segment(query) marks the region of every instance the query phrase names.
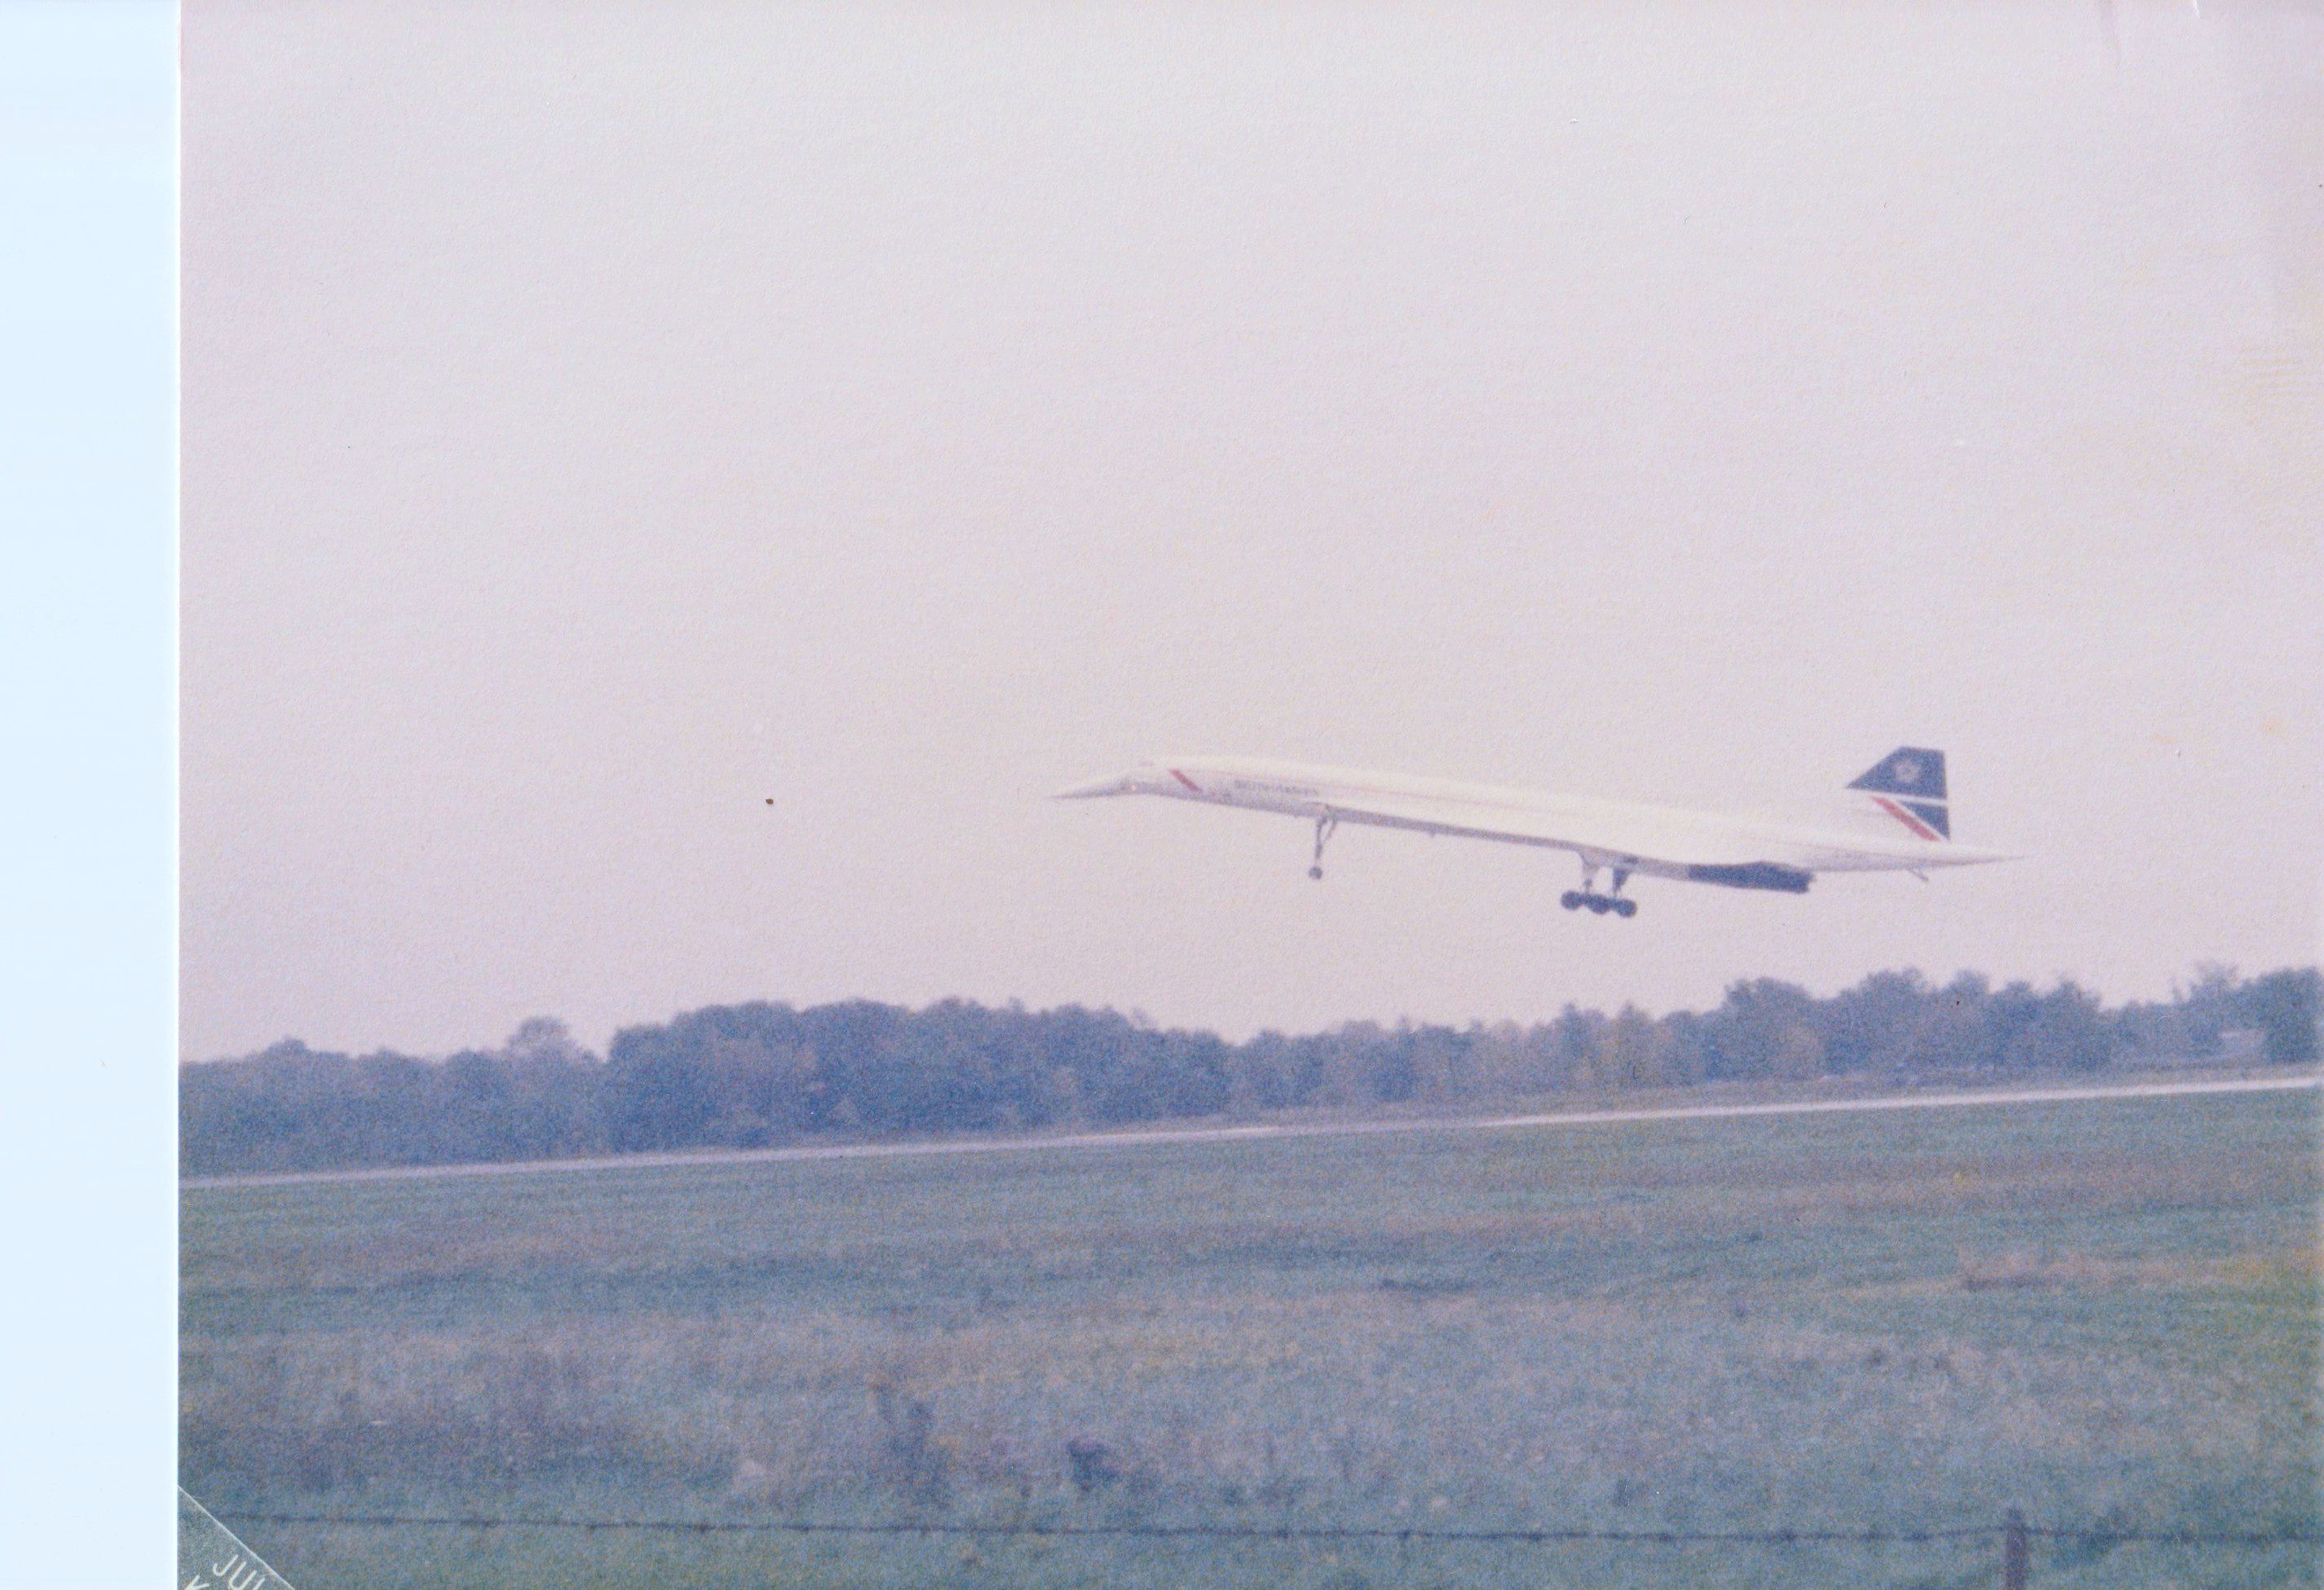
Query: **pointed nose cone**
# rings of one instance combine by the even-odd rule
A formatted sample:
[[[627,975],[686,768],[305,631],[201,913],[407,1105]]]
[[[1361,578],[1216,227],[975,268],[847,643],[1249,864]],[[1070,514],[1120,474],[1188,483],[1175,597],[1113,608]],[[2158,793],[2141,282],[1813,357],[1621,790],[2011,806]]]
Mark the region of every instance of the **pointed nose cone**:
[[[1052,798],[1062,800],[1085,799],[1116,795],[1127,793],[1130,783],[1129,776],[1120,775],[1076,785],[1056,793]]]

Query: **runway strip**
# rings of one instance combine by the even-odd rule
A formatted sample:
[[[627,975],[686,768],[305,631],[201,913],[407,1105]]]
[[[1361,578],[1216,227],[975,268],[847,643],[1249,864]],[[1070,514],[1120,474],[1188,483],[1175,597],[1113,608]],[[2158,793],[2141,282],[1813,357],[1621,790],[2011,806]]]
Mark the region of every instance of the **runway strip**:
[[[301,1184],[665,1168],[679,1166],[1094,1149],[1313,1137],[1536,1129],[1656,1122],[2175,1098],[2314,1089],[2324,1083],[2324,1076],[2303,1074],[2091,1087],[1956,1092],[1871,1098],[1575,1111],[1477,1117],[1419,1118],[1148,1129],[1014,1138],[816,1145],[753,1150],[699,1150],[558,1160],[394,1167],[189,1178],[180,1183],[186,1191]]]

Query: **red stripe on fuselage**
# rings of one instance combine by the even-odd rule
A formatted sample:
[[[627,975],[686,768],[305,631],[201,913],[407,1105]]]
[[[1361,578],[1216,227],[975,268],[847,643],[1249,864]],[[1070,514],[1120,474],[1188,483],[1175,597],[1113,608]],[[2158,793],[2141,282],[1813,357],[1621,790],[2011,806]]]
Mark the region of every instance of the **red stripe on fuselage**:
[[[1936,841],[1941,837],[1937,832],[1901,805],[1886,798],[1875,796],[1876,804],[1903,823],[1918,836],[1925,840]]]
[[[1204,793],[1199,786],[1184,773],[1176,768],[1171,768],[1169,773],[1190,791],[1198,795]]]

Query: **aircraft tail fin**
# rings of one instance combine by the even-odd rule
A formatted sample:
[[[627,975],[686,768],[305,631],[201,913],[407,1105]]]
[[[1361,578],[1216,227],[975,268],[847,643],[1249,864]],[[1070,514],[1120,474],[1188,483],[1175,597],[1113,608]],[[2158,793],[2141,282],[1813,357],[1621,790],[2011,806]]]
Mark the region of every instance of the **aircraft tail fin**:
[[[1924,840],[1949,841],[1950,834],[1944,753],[1930,748],[1899,747],[1848,785],[1848,789],[1863,792],[1872,806]]]

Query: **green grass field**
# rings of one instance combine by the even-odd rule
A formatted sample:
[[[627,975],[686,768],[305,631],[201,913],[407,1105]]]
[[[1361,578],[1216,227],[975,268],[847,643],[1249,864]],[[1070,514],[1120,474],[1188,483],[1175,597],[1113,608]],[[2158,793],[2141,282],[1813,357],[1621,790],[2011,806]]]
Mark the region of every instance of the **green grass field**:
[[[267,1512],[774,1520],[1738,1530],[1989,1525],[2015,1505],[2039,1524],[2260,1530],[2319,1527],[2319,1098],[2308,1092],[1864,1115],[198,1190],[183,1200],[183,1482],[302,1590],[438,1586],[1264,1585],[1274,1590],[1379,1585],[1974,1585],[1998,1583],[1990,1543],[1868,1548],[862,1538],[357,1527],[248,1521]],[[2041,1547],[2035,1585],[2316,1585],[2313,1548]]]

